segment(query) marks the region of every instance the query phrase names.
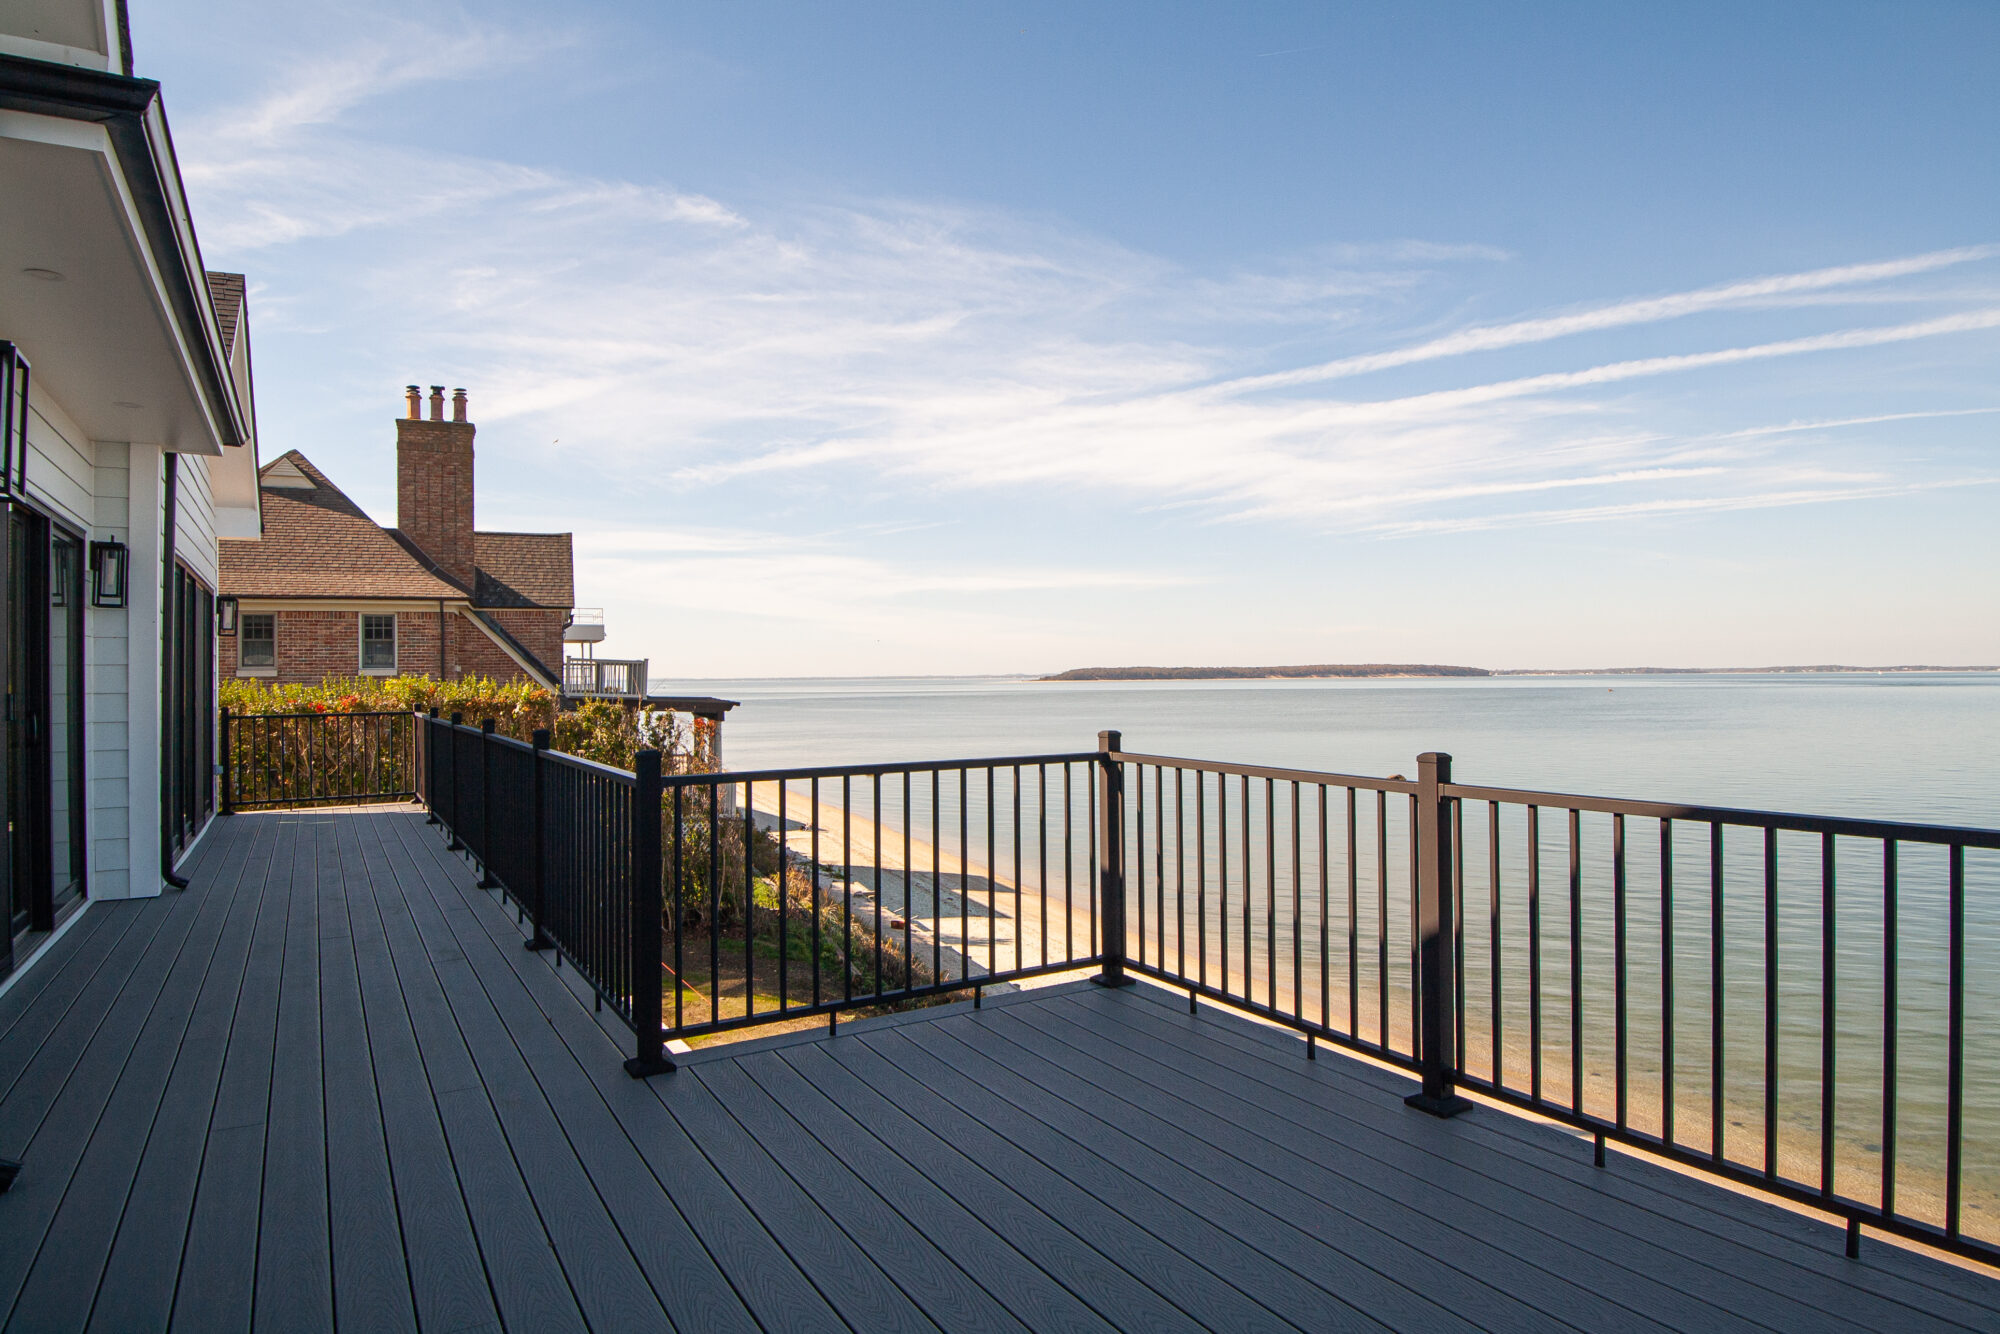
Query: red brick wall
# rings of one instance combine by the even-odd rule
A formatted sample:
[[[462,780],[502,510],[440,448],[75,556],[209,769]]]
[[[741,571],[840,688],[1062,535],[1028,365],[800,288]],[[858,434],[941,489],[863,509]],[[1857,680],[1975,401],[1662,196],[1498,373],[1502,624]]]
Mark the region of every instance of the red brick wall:
[[[348,678],[360,675],[360,612],[303,610],[276,611],[275,639],[276,675],[264,678],[278,683],[317,685],[328,677]],[[456,612],[446,614],[443,674],[447,679],[478,674],[505,683],[527,675],[507,652],[474,623]],[[397,612],[397,668],[401,674],[440,676],[438,612],[434,609]],[[535,609],[495,613],[522,642],[534,648],[537,636],[547,642],[553,625],[554,656],[544,659],[553,671],[559,671],[562,612]],[[219,638],[220,671],[226,678],[237,675],[238,637]],[[513,623],[515,617],[527,618],[522,624]]]
[[[513,658],[480,627],[464,616],[453,616],[449,634],[450,656],[454,664],[453,675],[481,675],[503,682],[527,675]]]
[[[566,614],[563,610],[535,608],[491,609],[488,614],[552,672],[560,673],[563,656],[562,632]]]
[[[474,426],[470,422],[397,419],[397,526],[437,565],[469,591],[474,587]]]

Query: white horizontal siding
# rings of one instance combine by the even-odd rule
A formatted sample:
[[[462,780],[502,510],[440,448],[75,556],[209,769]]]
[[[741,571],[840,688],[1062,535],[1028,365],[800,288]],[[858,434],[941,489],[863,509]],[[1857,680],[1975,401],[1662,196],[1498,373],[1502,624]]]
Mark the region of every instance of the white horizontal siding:
[[[130,828],[130,774],[132,766],[130,640],[128,610],[92,608],[88,611],[85,646],[88,792],[86,868],[90,895],[97,898],[118,898],[132,895]],[[93,448],[90,538],[129,542],[130,445],[99,442]],[[137,585],[148,577],[136,560],[128,571],[128,584]],[[143,890],[157,892],[150,880]]]
[[[213,590],[217,584],[216,517],[207,458],[191,456],[179,459],[177,475],[177,519],[175,539],[175,555]]]

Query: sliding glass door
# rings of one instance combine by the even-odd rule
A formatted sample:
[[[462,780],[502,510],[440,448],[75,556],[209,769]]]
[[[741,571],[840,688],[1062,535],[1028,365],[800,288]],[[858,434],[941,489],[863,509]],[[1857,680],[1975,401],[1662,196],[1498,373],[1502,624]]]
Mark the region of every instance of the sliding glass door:
[[[1,510],[0,568],[6,603],[0,622],[0,688],[5,689],[0,721],[6,755],[0,767],[0,810],[5,810],[6,836],[0,840],[0,873],[9,923],[0,952],[0,974],[12,967],[16,945],[26,933],[51,930],[62,912],[80,900],[84,891],[84,801],[83,546],[81,539],[32,510],[14,503]]]
[[[213,775],[215,710],[214,646],[214,594],[184,567],[176,564],[171,582],[171,625],[165,689],[166,791],[166,836],[175,853],[187,847],[214,811]]]

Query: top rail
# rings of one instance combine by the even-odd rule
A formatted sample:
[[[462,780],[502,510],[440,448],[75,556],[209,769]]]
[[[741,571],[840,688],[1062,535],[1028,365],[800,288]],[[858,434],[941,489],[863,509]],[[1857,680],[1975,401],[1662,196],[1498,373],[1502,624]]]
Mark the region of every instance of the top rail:
[[[971,771],[1093,762],[1107,758],[1101,751],[1052,754],[1038,754],[927,761],[894,762],[798,768],[753,770],[665,776],[662,781],[666,788],[707,786],[883,776],[967,770]]]
[[[1416,782],[1395,778],[1377,778],[1359,775],[1210,761],[1121,751],[1104,756],[1093,755],[1089,758],[1105,758],[1118,763],[1127,763],[1313,785],[1415,795],[1420,789]]]
[[[414,716],[410,710],[358,710],[354,711],[332,710],[323,711],[311,710],[285,712],[242,713],[232,711],[231,718],[234,723],[253,724],[260,719],[315,719],[380,718],[384,717],[407,718]]]
[[[1703,806],[1463,784],[1441,784],[1439,791],[1441,797],[1649,818],[1918,843],[2000,849],[2000,830],[1859,818],[1814,815],[1743,808]]]

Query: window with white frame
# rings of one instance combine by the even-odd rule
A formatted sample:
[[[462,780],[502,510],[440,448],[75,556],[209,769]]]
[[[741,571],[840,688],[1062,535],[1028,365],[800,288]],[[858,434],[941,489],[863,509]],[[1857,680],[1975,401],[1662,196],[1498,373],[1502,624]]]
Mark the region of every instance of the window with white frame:
[[[391,614],[362,614],[361,619],[361,671],[369,673],[393,673],[396,669],[395,615]]]
[[[239,667],[244,668],[271,668],[275,666],[275,615],[270,613],[243,614],[239,621]]]

